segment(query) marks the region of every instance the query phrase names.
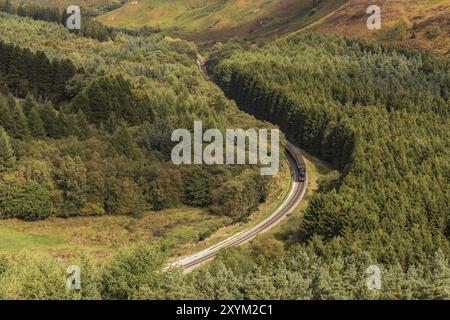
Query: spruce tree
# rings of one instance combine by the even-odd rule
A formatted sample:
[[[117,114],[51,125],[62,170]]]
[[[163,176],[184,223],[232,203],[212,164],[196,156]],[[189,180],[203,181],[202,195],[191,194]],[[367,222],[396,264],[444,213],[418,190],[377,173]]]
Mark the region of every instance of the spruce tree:
[[[185,181],[184,188],[184,200],[187,204],[198,207],[206,207],[211,204],[210,185],[210,177],[207,171],[198,169],[189,174]]]

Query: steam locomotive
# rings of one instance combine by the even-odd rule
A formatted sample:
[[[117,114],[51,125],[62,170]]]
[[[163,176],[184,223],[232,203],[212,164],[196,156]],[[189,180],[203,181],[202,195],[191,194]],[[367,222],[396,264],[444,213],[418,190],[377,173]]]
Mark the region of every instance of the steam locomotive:
[[[306,168],[305,164],[301,155],[298,150],[292,143],[288,142],[287,143],[286,148],[288,152],[294,160],[298,169],[298,176],[299,182],[305,182],[307,177]]]

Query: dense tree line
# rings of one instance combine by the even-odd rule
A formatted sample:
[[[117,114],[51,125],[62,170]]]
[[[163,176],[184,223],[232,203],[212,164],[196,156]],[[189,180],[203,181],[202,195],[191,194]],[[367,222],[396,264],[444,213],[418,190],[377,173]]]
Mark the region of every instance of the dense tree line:
[[[16,14],[22,17],[29,17],[35,20],[39,20],[51,22],[62,22],[62,18],[61,13],[58,8],[54,7],[42,7],[34,5],[30,5],[24,6],[21,5],[14,10]]]
[[[368,290],[366,285],[367,279],[367,267],[376,262],[372,256],[366,253],[352,254],[345,257],[337,256],[328,260],[315,253],[311,253],[298,246],[285,250],[281,242],[268,239],[252,243],[248,248],[233,249],[218,258],[210,264],[187,275],[176,269],[161,271],[167,264],[167,253],[151,246],[141,245],[121,249],[107,264],[98,264],[85,257],[73,262],[82,269],[82,290],[71,291],[66,289],[66,274],[67,264],[56,258],[24,252],[13,259],[0,256],[0,299],[96,299],[115,300],[139,299],[146,300],[161,299],[262,300],[269,299],[276,300],[317,299],[448,299],[450,295],[448,283],[450,271],[444,252],[439,251],[432,255],[425,266],[412,266],[405,270],[399,265],[381,265],[382,290]]]
[[[67,59],[56,59],[50,60],[42,51],[32,52],[31,50],[2,42],[0,42],[0,86],[7,86],[16,97],[24,98],[27,94],[31,93],[40,100],[51,100],[54,102],[59,102],[65,98],[65,86],[68,80],[75,75],[76,71],[75,67],[71,61]]]
[[[304,243],[330,258],[340,253],[351,254],[358,247],[371,253],[375,258],[388,264],[399,264],[404,267],[414,264],[424,264],[437,249],[448,253],[449,183],[448,177],[449,161],[448,144],[450,75],[448,58],[438,57],[401,47],[381,47],[374,44],[327,35],[309,34],[294,37],[271,46],[251,51],[237,50],[219,63],[209,66],[221,87],[245,109],[259,117],[272,121],[280,126],[293,142],[311,152],[333,163],[343,171],[334,188],[312,199],[299,229],[298,237]],[[317,239],[324,242],[317,247]]]
[[[90,131],[88,122],[81,110],[77,113],[68,113],[57,111],[51,102],[38,103],[32,95],[27,95],[26,99],[19,102],[11,95],[0,95],[0,126],[4,128],[9,135],[14,138],[27,141],[36,138],[38,139],[47,137],[56,139],[67,137],[71,135],[77,136],[80,139],[87,139],[90,135]]]
[[[73,31],[81,36],[96,39],[100,41],[108,41],[116,38],[117,33],[121,33],[136,37],[141,36],[148,36],[159,32],[161,29],[145,26],[139,29],[117,28],[108,27],[91,17],[96,14],[94,14],[82,8],[82,13],[81,30]],[[65,10],[61,11],[57,8],[53,7],[47,7],[35,5],[19,5],[18,7],[14,7],[9,0],[4,0],[2,3],[0,0],[0,11],[12,14],[17,14],[18,16],[31,18],[35,20],[45,21],[59,24],[66,25],[68,16]],[[115,4],[111,4],[110,11]]]
[[[37,20],[50,22],[65,25],[68,17],[66,11],[61,11],[57,8],[53,7],[45,7],[34,5],[21,5],[17,7],[12,6],[10,0],[6,0],[2,3],[0,3],[0,11],[6,12],[12,14],[16,14],[22,17],[28,17]],[[73,31],[82,36],[96,39],[100,41],[106,41],[110,40],[113,34],[113,29],[110,29],[101,23],[86,15],[82,15],[81,30]]]

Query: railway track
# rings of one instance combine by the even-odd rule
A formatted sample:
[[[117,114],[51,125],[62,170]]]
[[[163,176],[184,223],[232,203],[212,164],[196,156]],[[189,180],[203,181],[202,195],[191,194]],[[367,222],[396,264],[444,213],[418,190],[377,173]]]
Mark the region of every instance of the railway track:
[[[254,227],[248,229],[232,236],[215,245],[190,256],[184,257],[170,264],[169,267],[181,267],[187,272],[200,265],[212,259],[223,249],[244,244],[253,239],[257,236],[271,229],[275,226],[295,209],[303,198],[306,192],[308,183],[308,179],[307,174],[304,182],[299,182],[299,166],[305,167],[305,162],[298,148],[288,142],[286,149],[287,158],[290,164],[293,181],[288,195],[285,200],[272,215]]]

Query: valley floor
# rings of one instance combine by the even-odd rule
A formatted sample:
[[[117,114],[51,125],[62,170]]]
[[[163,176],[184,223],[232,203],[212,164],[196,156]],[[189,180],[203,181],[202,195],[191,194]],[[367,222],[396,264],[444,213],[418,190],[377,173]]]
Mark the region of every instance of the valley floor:
[[[0,254],[16,254],[24,250],[29,250],[48,253],[56,257],[68,259],[82,255],[88,255],[100,260],[109,259],[120,247],[140,242],[153,243],[170,250],[172,256],[182,256],[212,245],[232,235],[256,224],[271,214],[284,199],[289,189],[291,182],[289,167],[283,164],[267,202],[263,204],[251,216],[248,222],[244,223],[231,224],[231,218],[212,215],[204,209],[185,207],[165,210],[158,212],[147,212],[138,216],[125,216],[121,215],[89,217],[53,218],[42,221],[29,222],[18,220],[0,220]],[[308,165],[314,173],[316,167],[309,161]]]

